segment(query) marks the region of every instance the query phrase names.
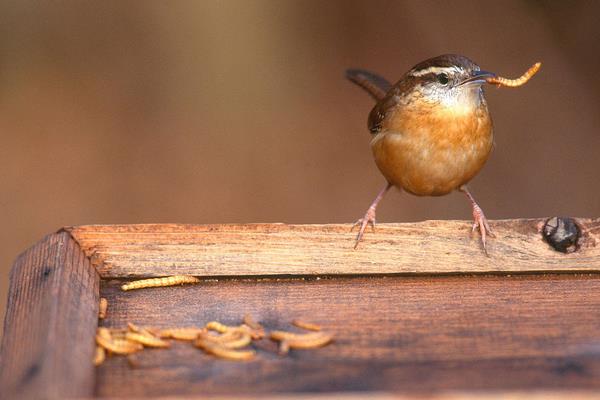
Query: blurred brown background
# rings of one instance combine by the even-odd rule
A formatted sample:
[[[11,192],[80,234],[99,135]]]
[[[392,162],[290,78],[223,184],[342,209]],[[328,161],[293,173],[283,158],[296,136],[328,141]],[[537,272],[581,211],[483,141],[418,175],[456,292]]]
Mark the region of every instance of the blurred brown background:
[[[370,68],[395,81],[416,62],[442,53],[455,52],[467,55],[487,69],[514,78],[539,59],[544,62],[541,73],[522,89],[486,89],[496,128],[496,150],[486,167],[470,186],[490,219],[556,215],[599,216],[600,122],[599,24],[600,2],[523,1],[270,1],[171,1],[46,2],[4,1],[0,5],[0,214],[3,224],[0,243],[0,309],[3,315],[7,293],[9,268],[16,255],[48,233],[68,224],[178,222],[190,223],[255,222],[321,223],[353,221],[362,215],[384,182],[371,159],[366,121],[372,99],[342,77],[345,67]],[[432,219],[470,219],[470,206],[460,193],[440,198],[418,198],[395,191],[384,200],[377,215],[380,222],[393,222]]]

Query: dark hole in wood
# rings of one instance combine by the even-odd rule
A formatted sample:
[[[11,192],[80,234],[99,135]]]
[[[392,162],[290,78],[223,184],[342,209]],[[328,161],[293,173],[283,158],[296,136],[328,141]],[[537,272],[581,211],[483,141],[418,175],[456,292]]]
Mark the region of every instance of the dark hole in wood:
[[[543,237],[546,242],[557,251],[565,253],[571,253],[576,251],[580,248],[579,240],[581,236],[581,230],[575,219],[568,217],[552,217],[546,221],[542,230]]]

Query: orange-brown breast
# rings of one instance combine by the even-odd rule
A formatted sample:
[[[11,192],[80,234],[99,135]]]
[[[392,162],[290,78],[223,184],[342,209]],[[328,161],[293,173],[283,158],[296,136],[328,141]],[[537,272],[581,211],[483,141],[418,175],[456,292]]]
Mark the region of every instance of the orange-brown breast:
[[[389,182],[414,194],[437,196],[446,194],[458,188],[474,177],[483,166],[490,154],[493,144],[492,122],[484,100],[479,107],[467,110],[444,108],[421,103],[406,107],[398,107],[384,122],[381,130],[370,142],[377,166]]]

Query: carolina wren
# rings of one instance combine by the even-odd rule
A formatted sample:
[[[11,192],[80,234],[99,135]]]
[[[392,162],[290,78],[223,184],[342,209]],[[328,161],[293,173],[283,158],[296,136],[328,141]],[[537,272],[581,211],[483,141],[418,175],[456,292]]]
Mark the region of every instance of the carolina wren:
[[[375,226],[376,207],[388,190],[393,186],[419,196],[441,196],[456,190],[464,192],[471,204],[474,221],[473,230],[479,229],[483,248],[486,253],[486,236],[494,236],[483,212],[465,185],[478,173],[488,159],[493,146],[493,133],[492,122],[482,87],[487,79],[494,78],[495,74],[480,70],[479,66],[469,59],[460,55],[442,55],[419,63],[409,71],[394,85],[377,75],[363,70],[347,70],[346,77],[367,91],[377,102],[368,117],[368,127],[373,136],[370,142],[376,165],[388,181],[368,209],[363,218],[359,219],[354,226],[360,226],[355,245],[355,249],[361,240],[368,225]]]

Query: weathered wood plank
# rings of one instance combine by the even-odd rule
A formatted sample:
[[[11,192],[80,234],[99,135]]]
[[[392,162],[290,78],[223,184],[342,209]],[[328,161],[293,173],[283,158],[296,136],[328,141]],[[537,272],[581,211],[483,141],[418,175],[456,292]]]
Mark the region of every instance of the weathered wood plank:
[[[540,232],[544,220],[538,219],[490,221],[497,237],[489,241],[489,258],[481,250],[478,235],[470,235],[471,221],[428,221],[417,223],[379,224],[375,233],[369,231],[357,250],[353,249],[354,237],[349,224],[325,225],[252,224],[242,225],[132,225],[82,226],[67,228],[104,277],[159,276],[177,274],[188,274],[200,276],[293,275],[379,274],[405,273],[410,274],[529,272],[600,272],[600,219],[578,219],[584,233],[581,250],[571,254],[558,253],[542,240]]]
[[[144,326],[166,327],[203,325],[212,319],[231,324],[239,323],[244,314],[249,313],[269,329],[293,329],[289,324],[295,317],[317,323],[335,334],[335,343],[321,349],[292,351],[288,357],[279,357],[270,341],[258,342],[259,355],[255,361],[244,363],[217,360],[204,354],[187,343],[175,343],[169,350],[145,350],[137,356],[137,368],[131,368],[123,357],[112,357],[98,369],[97,396],[105,396],[226,395],[250,395],[352,391],[391,391],[403,394],[453,390],[535,390],[600,389],[600,275],[552,275],[407,277],[337,277],[329,279],[230,279],[206,281],[194,286],[160,288],[123,292],[118,288],[122,281],[114,280],[104,282],[100,293],[109,299],[111,313],[101,324],[120,328],[131,322]]]
[[[7,311],[5,319],[2,352],[0,384],[0,397],[13,399],[85,397],[93,395],[95,374],[91,361],[94,350],[94,335],[97,323],[99,276],[77,244],[67,232],[47,236],[19,257],[12,268]]]

